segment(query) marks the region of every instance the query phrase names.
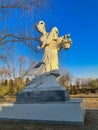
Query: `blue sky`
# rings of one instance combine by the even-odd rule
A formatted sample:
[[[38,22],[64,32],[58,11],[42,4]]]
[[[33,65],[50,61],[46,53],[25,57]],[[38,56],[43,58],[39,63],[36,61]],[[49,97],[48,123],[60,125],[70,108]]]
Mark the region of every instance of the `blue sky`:
[[[28,30],[29,34],[33,36],[37,36],[39,35],[35,28],[33,30],[32,28],[32,24],[37,25],[35,24],[41,20],[44,20],[46,24],[47,31],[50,31],[52,27],[57,26],[59,30],[59,36],[61,36],[67,33],[70,33],[73,43],[69,51],[62,50],[59,54],[59,64],[61,68],[64,68],[68,70],[73,76],[78,77],[97,77],[98,79],[98,1],[96,0],[50,0],[51,2],[51,7],[48,7],[43,10],[36,9],[33,11],[33,15],[29,15],[25,13],[25,17],[22,18],[20,11],[15,9],[13,15],[8,17],[8,19],[6,22],[6,17],[2,24],[0,28],[0,30],[3,28],[4,24],[13,32],[15,33],[19,33],[21,28],[23,30]],[[30,55],[29,50],[19,44],[20,45],[17,45],[16,53],[20,55]],[[35,54],[34,53],[33,58],[38,60],[39,62],[41,59],[42,54]],[[1,15],[0,13],[0,17],[4,17]],[[22,46],[22,50],[21,52],[21,48]]]
[[[66,33],[70,33],[73,41],[73,45],[71,47],[69,51],[62,50],[59,55],[59,62],[60,66],[68,69],[71,74],[77,77],[98,77],[98,33],[98,1],[96,0],[68,0],[70,1],[65,0],[59,1],[61,0],[54,0],[54,3],[52,4],[52,8],[47,10],[46,13],[41,15],[37,16],[38,17],[46,22],[47,26],[47,29],[50,30],[53,26],[57,26],[59,30],[59,34],[60,36],[66,34]],[[37,19],[35,15],[35,20]],[[40,12],[36,12],[39,13],[40,15]]]

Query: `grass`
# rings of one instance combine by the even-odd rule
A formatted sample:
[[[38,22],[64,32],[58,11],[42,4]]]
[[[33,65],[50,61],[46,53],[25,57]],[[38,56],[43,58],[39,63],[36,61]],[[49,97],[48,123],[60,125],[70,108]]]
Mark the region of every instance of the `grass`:
[[[71,98],[83,98],[84,103],[85,105],[85,109],[98,109],[98,94],[91,94],[87,95],[83,94],[80,94],[76,95],[71,95]]]

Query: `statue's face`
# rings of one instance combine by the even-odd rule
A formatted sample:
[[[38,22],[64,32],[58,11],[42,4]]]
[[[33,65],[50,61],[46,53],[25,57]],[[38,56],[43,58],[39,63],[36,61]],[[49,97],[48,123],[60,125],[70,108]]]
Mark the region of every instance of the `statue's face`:
[[[53,40],[55,40],[55,42],[58,38],[58,30],[55,26],[53,29],[52,27],[53,36]]]
[[[40,21],[37,25],[37,29],[40,33],[44,34],[46,32],[45,29],[45,25],[44,21]]]

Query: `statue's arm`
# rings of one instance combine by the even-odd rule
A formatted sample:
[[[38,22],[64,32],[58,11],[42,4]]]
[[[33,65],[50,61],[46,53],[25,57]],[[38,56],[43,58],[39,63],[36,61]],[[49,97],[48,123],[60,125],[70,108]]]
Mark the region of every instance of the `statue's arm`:
[[[45,41],[44,42],[43,41],[39,47],[38,45],[38,49],[42,49],[43,48],[47,45]]]
[[[62,44],[64,37],[65,36],[60,36],[62,37],[58,37],[57,48],[59,52],[62,48]]]
[[[48,33],[47,33],[43,35],[42,36],[40,39],[40,43],[41,43],[39,47],[38,45],[38,49],[40,49],[44,48],[47,44],[48,46],[47,41],[47,37]]]

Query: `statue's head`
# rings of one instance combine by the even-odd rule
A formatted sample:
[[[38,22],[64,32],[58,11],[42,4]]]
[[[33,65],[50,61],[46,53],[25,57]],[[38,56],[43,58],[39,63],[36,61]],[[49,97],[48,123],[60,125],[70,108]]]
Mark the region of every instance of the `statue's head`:
[[[51,31],[53,39],[54,40],[56,41],[58,38],[58,34],[59,32],[57,27],[53,27]]]
[[[40,21],[37,25],[37,30],[42,34],[46,33],[45,25],[44,21]]]
[[[63,39],[62,42],[62,46],[65,50],[69,49],[72,43],[72,41],[70,37],[70,34],[66,34]]]

